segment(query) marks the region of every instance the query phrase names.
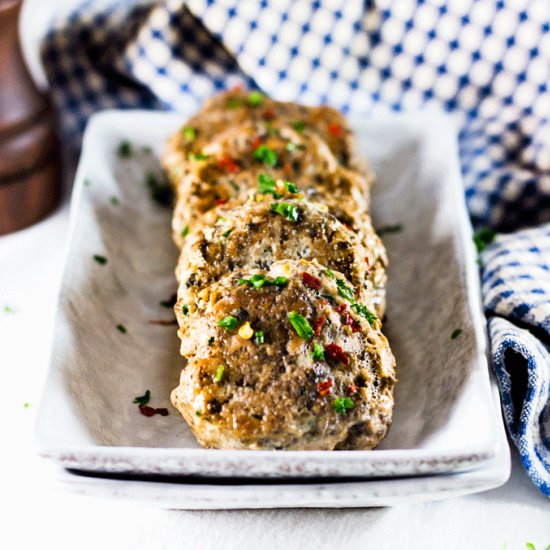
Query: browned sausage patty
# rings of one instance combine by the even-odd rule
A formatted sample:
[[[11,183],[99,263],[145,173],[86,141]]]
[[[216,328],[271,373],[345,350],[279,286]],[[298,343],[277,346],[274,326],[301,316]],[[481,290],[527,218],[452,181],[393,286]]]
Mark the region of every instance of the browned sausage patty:
[[[219,217],[215,225],[206,227],[191,239],[182,251],[176,274],[180,282],[179,291],[180,297],[196,295],[208,285],[237,269],[268,269],[274,261],[286,259],[316,260],[330,269],[342,272],[351,282],[355,292],[370,308],[375,309],[379,316],[383,316],[385,301],[385,259],[383,247],[365,248],[355,232],[346,227],[322,207],[305,201],[293,199],[289,200],[269,200],[265,202],[252,202],[234,209]]]
[[[180,384],[172,393],[172,402],[191,427],[201,444],[208,447],[242,449],[372,449],[385,436],[391,422],[394,378],[394,359],[377,320],[369,320],[360,314],[361,310],[341,294],[341,285],[352,285],[339,273],[328,274],[325,267],[315,262],[307,264],[295,260],[275,262],[268,271],[239,270],[229,273],[207,288],[193,304],[187,304],[180,299],[176,307],[185,355],[192,357],[181,375]]]

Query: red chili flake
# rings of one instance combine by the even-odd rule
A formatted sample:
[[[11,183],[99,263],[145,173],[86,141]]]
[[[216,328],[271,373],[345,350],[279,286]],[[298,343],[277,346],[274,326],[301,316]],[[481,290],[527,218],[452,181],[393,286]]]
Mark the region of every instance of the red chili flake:
[[[347,229],[353,232],[355,232],[354,228],[351,226],[347,224],[343,224]]]
[[[275,110],[268,108],[270,109],[266,109],[263,114],[263,119],[269,121],[275,119],[276,115],[274,111]]]
[[[326,380],[318,383],[317,385],[317,389],[320,396],[324,396],[328,395],[332,393],[332,389],[333,383],[332,379],[328,379]]]
[[[347,304],[343,303],[341,304],[335,308],[334,308],[337,313],[343,313],[347,308]]]
[[[321,280],[314,276],[306,272],[302,272],[301,276],[302,276],[303,283],[307,286],[316,290],[320,289],[322,284]]]
[[[361,331],[361,326],[359,322],[355,319],[348,313],[346,313],[345,316],[345,320],[344,324],[349,326],[351,327],[353,332],[357,332]]]
[[[347,354],[343,351],[341,347],[335,344],[329,344],[324,346],[324,350],[326,355],[330,358],[339,362],[345,365],[349,364],[350,360]]]
[[[323,326],[326,321],[327,320],[325,316],[321,316],[323,317],[318,318],[314,321],[314,325],[313,327],[315,336],[319,336]]]
[[[343,130],[341,126],[337,123],[332,123],[328,126],[328,130],[330,134],[336,137],[341,137],[343,134]]]
[[[260,137],[258,136],[254,138],[251,144],[252,149],[255,150],[261,145],[262,141]]]
[[[330,302],[326,299],[323,298],[319,300],[319,303],[322,305],[328,305],[329,303]]]
[[[358,391],[358,387],[354,384],[352,382],[349,387],[349,393],[350,395],[354,394]]]
[[[364,261],[365,261],[368,267],[370,267],[370,260],[368,256],[366,257],[365,257]]]
[[[139,409],[142,415],[146,416],[147,417],[151,417],[155,415],[156,414],[158,414],[162,416],[167,416],[169,413],[167,408],[154,408],[147,405],[143,406],[140,406]]]
[[[221,205],[223,205],[227,203],[229,199],[227,198],[219,198],[214,201],[214,204],[218,206]]]
[[[292,165],[289,161],[285,161],[283,165],[283,169],[286,175],[290,177],[293,173],[294,171]]]
[[[228,155],[225,155],[218,160],[218,166],[223,169],[231,173],[237,173],[241,171],[240,165],[232,158]]]

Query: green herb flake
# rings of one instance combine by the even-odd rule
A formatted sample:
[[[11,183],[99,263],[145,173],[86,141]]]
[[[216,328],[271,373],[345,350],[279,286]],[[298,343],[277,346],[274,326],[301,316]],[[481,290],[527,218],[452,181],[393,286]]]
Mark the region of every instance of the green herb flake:
[[[358,303],[351,304],[351,306],[357,313],[368,321],[371,326],[378,322],[379,320],[375,313],[371,312],[367,307]]]
[[[260,289],[264,286],[275,286],[282,287],[288,284],[288,277],[279,276],[274,279],[258,274],[253,274],[250,279],[239,279],[238,282],[239,285],[249,284],[251,286],[256,289]]]
[[[388,233],[395,233],[403,231],[403,227],[400,223],[395,225],[390,225],[381,227],[377,229],[376,230],[377,234],[381,236]]]
[[[190,229],[189,225],[185,225],[182,229],[180,235],[181,238],[184,238],[190,233]]]
[[[337,278],[336,282],[338,289],[339,294],[344,298],[350,302],[354,302],[355,296],[355,288],[348,286],[341,280]]]
[[[295,151],[297,147],[295,143],[291,142],[288,142],[286,146],[286,150],[290,152],[291,152]]]
[[[189,305],[187,304],[182,304],[181,308],[183,315],[188,316],[189,312]]]
[[[160,205],[167,207],[171,206],[173,201],[173,188],[165,181],[159,181],[153,172],[148,172],[146,175],[146,185],[149,189],[152,199]]]
[[[337,278],[336,277],[332,270],[331,270],[327,268],[327,269],[324,270],[324,273],[328,276],[333,279]]]
[[[296,194],[300,193],[300,191],[298,187],[292,182],[284,180],[283,183],[284,187],[287,192],[292,194]]]
[[[255,343],[258,345],[264,344],[265,342],[265,336],[264,331],[256,331],[255,334]]]
[[[105,256],[99,255],[94,255],[93,258],[99,265],[104,265],[107,263],[107,259]]]
[[[220,383],[222,380],[224,376],[225,370],[225,366],[223,365],[219,365],[221,366],[218,366],[214,379],[215,383]]]
[[[271,210],[281,215],[288,220],[293,222],[297,222],[299,217],[299,211],[298,206],[282,202],[277,203],[271,203]]]
[[[241,107],[243,104],[243,100],[238,97],[229,97],[226,102],[226,106],[231,109],[235,109]]]
[[[120,204],[120,200],[115,196],[113,196],[109,198],[110,202],[113,206],[118,206]]]
[[[262,194],[272,194],[276,198],[280,198],[280,195],[276,191],[276,184],[274,178],[266,174],[259,174],[258,179],[258,192]]]
[[[307,340],[311,339],[314,333],[314,332],[308,321],[300,314],[293,311],[288,314],[288,318],[292,326],[296,332],[302,339]]]
[[[333,400],[333,407],[335,411],[339,414],[345,414],[356,406],[353,401],[350,397],[340,397]]]
[[[127,333],[127,329],[123,324],[119,324],[115,326],[119,332],[123,334],[125,334]]]
[[[234,330],[236,329],[238,324],[238,320],[233,316],[226,316],[219,320],[217,324],[220,327],[224,328],[228,330]]]
[[[494,231],[487,227],[483,227],[476,232],[473,237],[474,243],[476,247],[478,253],[481,254],[488,246],[494,242],[496,235]]]
[[[3,309],[4,313],[11,314],[15,313],[15,309],[11,306],[7,305],[5,305]]]
[[[306,126],[304,121],[300,119],[296,119],[298,120],[294,120],[291,124],[294,130],[300,133],[302,133],[304,130]]]
[[[123,141],[119,144],[118,151],[118,156],[122,158],[130,158],[132,155],[132,146],[130,142],[128,141]]]
[[[30,408],[30,404],[29,402],[25,402],[23,405],[24,408],[26,409]]]
[[[196,412],[195,410],[195,414],[197,417],[201,417],[202,415],[202,413],[201,412],[197,410]]]
[[[323,346],[318,343],[315,343],[313,347],[313,352],[312,356],[311,356],[314,361],[323,361],[325,358],[324,350]]]
[[[250,92],[248,96],[248,104],[254,107],[259,106],[263,103],[264,97],[264,95],[260,92],[256,90],[251,92]]]
[[[89,179],[84,179],[83,181],[83,185],[87,187],[89,187],[91,183]]]
[[[149,403],[151,394],[150,390],[146,390],[145,394],[134,398],[133,403],[138,405],[140,408],[145,406]]]
[[[200,161],[209,159],[209,155],[201,152],[197,153],[189,153],[188,158],[193,161]]]
[[[266,165],[274,168],[277,164],[278,159],[277,154],[275,151],[264,144],[261,144],[254,152],[254,159]]]
[[[197,137],[197,133],[195,129],[191,127],[185,127],[182,129],[182,133],[185,138],[189,143],[193,142],[196,138]]]
[[[453,340],[457,338],[462,332],[462,330],[458,328],[452,332],[450,339]]]

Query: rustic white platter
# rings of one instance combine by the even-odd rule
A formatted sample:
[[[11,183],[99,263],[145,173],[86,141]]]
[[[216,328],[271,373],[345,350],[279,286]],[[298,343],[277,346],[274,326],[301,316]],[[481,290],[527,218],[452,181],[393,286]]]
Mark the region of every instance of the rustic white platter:
[[[481,469],[494,462],[503,443],[502,418],[494,405],[495,385],[489,375],[486,354],[485,323],[481,309],[475,252],[464,202],[454,127],[443,115],[398,116],[379,120],[354,121],[360,152],[369,158],[379,178],[372,199],[376,227],[401,225],[403,230],[385,235],[390,261],[386,333],[397,359],[398,373],[394,421],[389,435],[376,451],[226,451],[201,449],[169,401],[170,390],[176,386],[183,361],[179,354],[175,327],[150,324],[149,320],[172,319],[171,311],[158,304],[175,292],[174,268],[178,254],[170,239],[170,212],[152,201],[145,181],[147,172],[161,174],[157,158],[167,136],[180,125],[186,116],[142,111],[109,111],[94,116],[87,128],[72,201],[70,240],[59,298],[49,373],[37,421],[38,452],[65,467],[104,473],[240,478],[383,477],[430,475]],[[170,415],[147,418],[140,414],[132,399],[150,388],[152,407],[168,407]],[[116,153],[123,140],[131,141],[133,154],[123,159]],[[99,265],[93,255],[105,256],[107,264]],[[455,328],[462,330],[458,338],[450,339]],[[128,330],[125,334],[115,328],[121,323]]]

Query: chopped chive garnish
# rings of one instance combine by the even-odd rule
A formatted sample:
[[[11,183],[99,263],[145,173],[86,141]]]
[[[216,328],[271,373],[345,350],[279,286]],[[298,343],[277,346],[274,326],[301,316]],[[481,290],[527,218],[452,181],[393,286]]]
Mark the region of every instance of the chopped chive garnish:
[[[254,274],[248,279],[239,279],[238,282],[239,285],[248,284],[254,288],[259,289],[265,286],[277,286],[282,287],[288,285],[288,277],[279,276],[274,279],[258,274]]]
[[[280,195],[276,191],[276,184],[274,178],[266,174],[260,174],[258,177],[258,192],[262,194],[269,194],[269,193],[273,194],[275,198],[280,198]]]
[[[10,314],[15,313],[15,312],[14,308],[8,305],[5,305],[3,309],[4,313],[6,313]]]
[[[231,97],[227,99],[227,104],[226,102],[227,107],[233,109],[241,107],[243,105],[243,101],[238,97]]]
[[[452,340],[456,339],[462,332],[462,330],[457,328],[452,332],[451,337]]]
[[[376,230],[379,235],[383,235],[387,233],[396,233],[402,231],[403,227],[400,223],[395,225],[390,225],[381,227],[377,229]]]
[[[277,164],[278,159],[277,154],[275,151],[264,144],[261,144],[254,152],[254,159],[265,164],[266,165],[274,168]]]
[[[378,317],[365,306],[358,303],[351,304],[351,306],[359,315],[363,317],[368,321],[371,326],[379,320]]]
[[[355,405],[353,401],[350,397],[340,397],[333,400],[333,407],[335,411],[339,414],[345,414],[349,410],[354,409]]]
[[[307,340],[311,339],[314,333],[314,332],[308,321],[300,314],[293,311],[288,314],[289,321],[296,332],[302,339]]]
[[[110,203],[115,206],[118,206],[120,203],[119,199],[115,196],[111,196],[113,197],[110,197]]]
[[[225,328],[229,330],[233,330],[237,328],[238,322],[238,320],[233,316],[226,316],[218,321],[217,325],[220,327]]]
[[[287,192],[292,194],[296,194],[300,192],[298,187],[292,182],[286,180],[282,182]]]
[[[171,186],[167,182],[163,181],[159,182],[156,176],[152,172],[146,173],[146,184],[149,189],[151,194],[151,198],[161,206],[171,206],[173,199],[173,191]]]
[[[264,331],[256,331],[255,334],[255,343],[258,345],[264,344],[265,342],[265,338]]]
[[[188,158],[190,159],[188,160],[198,161],[207,160],[209,157],[209,155],[201,152],[197,153],[189,153]]]
[[[197,417],[201,417],[202,415],[202,413],[201,412],[197,410],[196,412],[195,410],[195,414]]]
[[[331,270],[327,268],[327,269],[324,270],[324,273],[328,276],[333,279],[337,278],[336,277],[332,270]]]
[[[29,402],[25,402],[23,405],[24,408],[27,409],[30,407],[30,403]]]
[[[182,229],[180,234],[181,238],[185,238],[190,232],[190,229],[189,225],[185,225]]]
[[[181,309],[183,314],[186,316],[189,314],[189,305],[187,304],[182,304],[182,305]]]
[[[487,227],[483,227],[474,234],[473,239],[478,253],[481,254],[488,246],[494,242],[496,235],[494,231]]]
[[[101,265],[105,265],[107,262],[107,258],[101,255],[94,255],[93,258],[96,262],[97,263]]]
[[[325,359],[324,350],[321,344],[315,343],[313,347],[313,351],[312,358],[315,361],[321,361]]]
[[[354,302],[355,289],[352,287],[346,285],[343,280],[337,279],[336,282],[338,289],[339,294],[344,298],[350,302]]]
[[[303,120],[297,119],[299,120],[296,120],[291,123],[294,130],[295,130],[300,133],[301,133],[304,131],[305,127],[305,123]]]
[[[294,222],[298,221],[299,213],[298,206],[282,202],[278,203],[271,203],[271,210],[281,215],[288,220]]]
[[[119,157],[124,158],[128,158],[132,156],[132,146],[130,142],[128,141],[124,141],[119,144],[118,151],[118,153]]]
[[[222,380],[225,372],[225,368],[224,365],[219,365],[221,366],[218,366],[216,373],[214,377],[214,381],[219,384]]]
[[[196,139],[197,135],[196,131],[194,128],[190,127],[185,127],[182,129],[182,133],[185,138],[188,142],[192,142]]]
[[[127,333],[127,328],[123,325],[121,324],[117,324],[116,327],[119,332],[123,334]]]
[[[139,407],[143,407],[147,405],[149,403],[151,394],[150,390],[146,390],[146,392],[141,396],[135,397],[133,401],[134,404],[138,404]]]
[[[248,103],[252,106],[258,106],[262,104],[264,97],[262,93],[258,91],[253,91],[249,93],[248,98]]]
[[[232,233],[233,229],[229,229],[223,233],[222,234],[222,238],[226,239],[231,233]]]

